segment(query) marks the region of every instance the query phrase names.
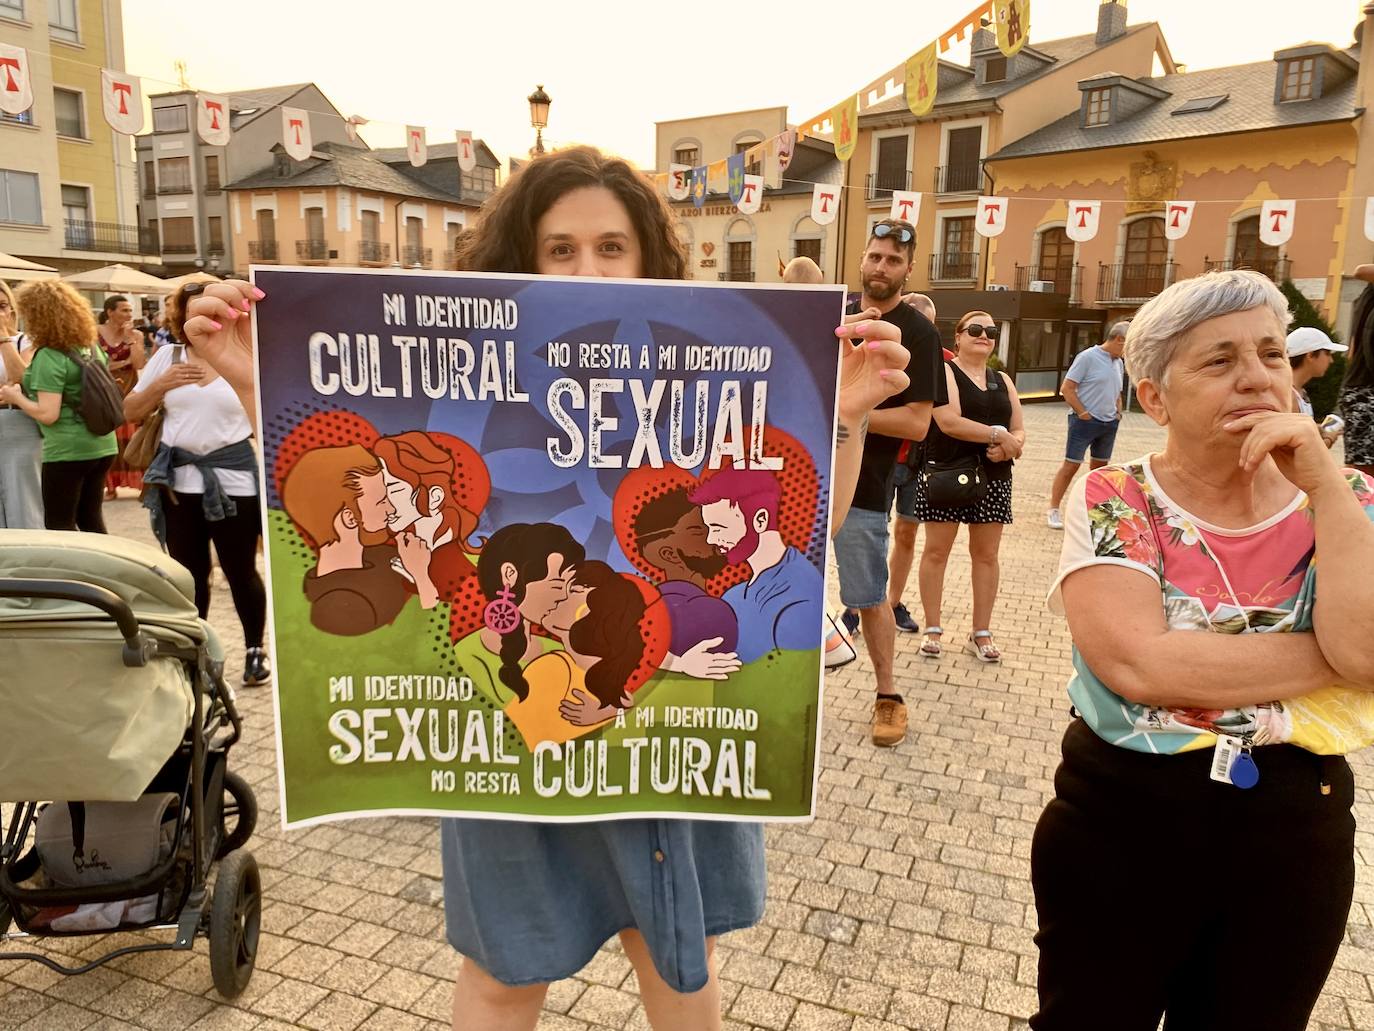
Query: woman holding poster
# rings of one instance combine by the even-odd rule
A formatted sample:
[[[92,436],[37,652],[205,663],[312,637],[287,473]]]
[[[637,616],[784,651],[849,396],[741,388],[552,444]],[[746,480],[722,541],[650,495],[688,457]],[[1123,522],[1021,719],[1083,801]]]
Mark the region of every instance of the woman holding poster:
[[[570,976],[587,964],[605,942],[618,934],[636,971],[649,1023],[658,1031],[706,1031],[720,1027],[720,991],[712,956],[717,935],[758,922],[766,895],[763,836],[758,823],[639,819],[568,824],[446,818],[442,833],[447,937],[464,958],[454,994],[454,1023],[467,1031],[517,1031],[535,1028],[549,982]],[[492,199],[463,251],[463,268],[476,271],[661,279],[684,278],[685,260],[665,201],[653,192],[652,182],[624,162],[583,147],[548,154],[528,164]],[[843,519],[858,476],[867,412],[906,385],[906,354],[891,323],[857,321],[836,330],[843,343],[832,528]],[[242,316],[265,294],[246,283],[213,284],[192,303],[189,340],[237,389],[250,413],[254,406],[250,321]]]

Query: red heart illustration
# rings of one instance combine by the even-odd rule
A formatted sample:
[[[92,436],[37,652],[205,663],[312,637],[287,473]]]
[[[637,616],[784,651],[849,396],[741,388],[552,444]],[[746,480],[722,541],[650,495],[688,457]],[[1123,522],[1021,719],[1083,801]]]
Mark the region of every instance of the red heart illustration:
[[[774,427],[764,427],[765,453],[782,457],[785,466],[776,474],[782,489],[778,528],[785,543],[805,553],[813,540],[820,509],[819,480],[815,464],[807,450],[792,436]],[[617,489],[613,503],[613,525],[622,550],[636,568],[655,581],[662,573],[646,561],[636,545],[633,528],[639,513],[646,504],[677,488],[693,489],[710,476],[710,471],[701,477],[674,465],[659,469],[642,466],[626,474]],[[716,597],[748,577],[747,565],[740,564],[728,567],[706,584],[706,591]]]
[[[707,241],[703,243],[702,246],[703,253],[708,257],[712,255],[715,249],[715,243]]]

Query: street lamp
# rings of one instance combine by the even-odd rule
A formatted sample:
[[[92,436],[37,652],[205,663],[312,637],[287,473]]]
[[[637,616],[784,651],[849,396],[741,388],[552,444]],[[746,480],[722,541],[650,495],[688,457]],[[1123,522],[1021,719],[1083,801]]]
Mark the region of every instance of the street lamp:
[[[536,86],[536,90],[527,98],[530,108],[531,125],[536,129],[536,143],[531,152],[532,156],[542,155],[545,151],[542,139],[542,129],[548,125],[548,116],[551,99],[541,84]]]

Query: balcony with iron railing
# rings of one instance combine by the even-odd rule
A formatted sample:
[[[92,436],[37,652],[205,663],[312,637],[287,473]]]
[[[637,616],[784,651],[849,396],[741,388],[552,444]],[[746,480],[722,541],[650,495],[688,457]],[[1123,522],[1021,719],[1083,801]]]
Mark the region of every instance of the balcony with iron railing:
[[[736,267],[718,273],[718,280],[729,282],[755,282],[755,272],[752,265]]]
[[[1075,303],[1080,296],[1082,266],[1070,263],[1061,263],[1053,265],[1042,265],[1016,266],[1014,289],[1028,292],[1034,282],[1048,282],[1053,284],[1051,293],[1068,295]]]
[[[361,240],[358,245],[358,261],[360,265],[367,266],[384,265],[390,263],[391,253],[390,244],[371,240]]]
[[[273,239],[266,240],[254,240],[248,242],[248,248],[250,261],[259,262],[277,262],[279,253],[277,240]]]
[[[169,184],[160,184],[157,188],[158,195],[188,195],[194,192],[190,183],[171,183]]]
[[[936,193],[976,193],[981,191],[983,179],[983,162],[981,161],[935,167],[934,188]]]
[[[402,249],[402,267],[418,267],[427,269],[432,267],[432,248],[406,245]]]
[[[1250,260],[1232,259],[1214,261],[1204,257],[1204,272],[1244,269],[1256,271],[1277,283],[1281,283],[1291,278],[1291,262],[1289,258],[1277,257]]]
[[[872,201],[890,200],[893,191],[907,191],[911,189],[912,174],[910,170],[902,169],[880,169],[876,172],[869,173],[866,178],[866,192],[867,200]]]
[[[1177,263],[1168,262],[1144,264],[1134,263],[1100,264],[1096,298],[1099,303],[1142,303],[1152,298],[1175,281],[1177,274]]]
[[[977,279],[979,252],[947,252],[932,254],[929,259],[929,277],[932,282],[955,281],[972,281]]]
[[[296,255],[298,260],[309,263],[326,262],[329,258],[330,253],[327,241],[323,239],[315,239],[296,240]]]
[[[162,244],[160,253],[164,255],[176,255],[197,254],[197,247],[194,239],[180,241],[164,240]]]
[[[147,227],[106,222],[64,219],[64,247],[82,251],[153,255],[159,253],[157,233]]]

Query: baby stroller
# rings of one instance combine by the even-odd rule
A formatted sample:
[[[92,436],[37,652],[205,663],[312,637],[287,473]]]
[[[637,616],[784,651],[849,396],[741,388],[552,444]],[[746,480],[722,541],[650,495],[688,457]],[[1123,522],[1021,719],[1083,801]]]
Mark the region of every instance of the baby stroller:
[[[241,723],[223,676],[223,653],[210,627],[198,618],[190,573],[154,547],[119,538],[87,533],[0,530],[0,809],[9,809],[0,842],[0,960],[35,960],[62,974],[80,974],[130,952],[192,949],[197,934],[208,934],[213,984],[226,999],[242,993],[253,973],[260,926],[261,883],[256,861],[243,847],[255,828],[257,805],[248,783],[226,769],[229,750],[240,738]],[[3,949],[7,939],[175,929],[174,939],[124,946],[81,966],[65,967],[47,955]],[[212,866],[218,864],[213,893],[206,888]]]

